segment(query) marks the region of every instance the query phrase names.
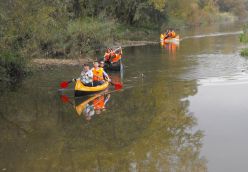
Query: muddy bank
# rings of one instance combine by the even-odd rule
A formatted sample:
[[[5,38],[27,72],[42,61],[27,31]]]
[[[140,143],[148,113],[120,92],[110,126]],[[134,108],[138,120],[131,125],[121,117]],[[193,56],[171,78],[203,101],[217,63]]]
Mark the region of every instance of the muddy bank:
[[[114,45],[113,47],[121,47],[125,48],[127,47],[142,46],[152,44],[157,44],[160,42],[158,41],[133,41],[123,40],[119,42]]]
[[[40,58],[36,58],[38,59],[34,59],[31,61],[31,65],[32,64],[40,66],[52,65],[56,66],[54,65],[69,65],[73,66],[82,65],[82,64],[92,62],[93,60],[89,58],[72,59],[54,59],[50,58],[48,59]]]
[[[67,65],[74,66],[81,65],[85,63],[89,63],[93,62],[93,57],[84,57],[86,58],[70,59],[64,59],[46,58],[38,58],[34,59],[31,61],[31,65],[36,65],[40,67],[51,66]],[[150,41],[123,41],[119,42],[114,45],[110,46],[111,47],[115,48],[120,47],[124,48],[136,46],[142,46],[150,44],[157,44],[160,42]]]

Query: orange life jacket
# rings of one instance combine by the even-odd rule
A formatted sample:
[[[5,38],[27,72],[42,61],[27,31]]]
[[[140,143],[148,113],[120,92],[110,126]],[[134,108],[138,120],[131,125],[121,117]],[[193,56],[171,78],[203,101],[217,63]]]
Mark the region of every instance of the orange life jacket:
[[[94,109],[96,110],[100,110],[105,108],[104,101],[105,100],[104,95],[101,96],[93,100]]]
[[[121,54],[115,54],[114,59],[113,57],[112,62],[118,62],[121,58]]]
[[[111,51],[110,54],[111,57],[115,55],[115,52],[113,51]]]
[[[97,69],[93,68],[92,70],[93,74],[93,81],[103,81],[104,80],[103,73],[103,68],[99,68]]]
[[[171,32],[171,37],[174,38],[176,37],[176,33],[174,32],[175,31]]]
[[[104,60],[107,61],[109,61],[110,57],[110,53],[108,53],[106,52],[104,56]]]

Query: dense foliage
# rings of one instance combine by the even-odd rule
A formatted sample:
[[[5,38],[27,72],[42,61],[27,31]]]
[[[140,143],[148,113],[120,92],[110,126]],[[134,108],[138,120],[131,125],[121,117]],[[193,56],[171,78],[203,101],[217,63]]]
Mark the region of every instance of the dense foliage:
[[[27,58],[44,57],[51,57],[76,58],[94,54],[99,48],[112,45],[120,40],[149,39],[148,35],[154,31],[158,32],[169,27],[178,27],[182,25],[197,25],[209,23],[223,19],[231,20],[230,15],[241,17],[245,17],[247,6],[247,0],[175,0],[171,1],[167,0],[40,0],[0,0],[0,53],[6,50]]]

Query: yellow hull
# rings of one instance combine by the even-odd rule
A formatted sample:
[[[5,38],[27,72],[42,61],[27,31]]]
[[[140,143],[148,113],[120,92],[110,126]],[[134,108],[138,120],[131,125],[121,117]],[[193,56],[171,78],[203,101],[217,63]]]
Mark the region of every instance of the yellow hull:
[[[77,80],[76,83],[75,88],[75,92],[79,92],[84,95],[90,94],[101,91],[106,90],[104,89],[108,88],[109,84],[110,83],[106,81],[104,84],[97,86],[93,87],[89,87],[82,84],[80,80]]]

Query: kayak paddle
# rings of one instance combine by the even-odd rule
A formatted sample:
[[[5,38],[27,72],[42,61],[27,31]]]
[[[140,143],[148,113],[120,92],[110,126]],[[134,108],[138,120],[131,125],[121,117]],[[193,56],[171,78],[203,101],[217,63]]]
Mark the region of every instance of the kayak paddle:
[[[72,81],[73,80],[69,81],[65,81],[60,83],[60,87],[63,88],[67,88],[68,86]]]
[[[61,95],[60,98],[63,103],[65,103],[69,102],[69,97],[65,95]]]
[[[123,85],[120,83],[116,83],[110,82],[113,86],[114,84],[115,90],[119,90],[123,88]]]
[[[74,105],[71,101],[69,97],[65,95],[61,95],[60,98],[62,102],[66,104],[67,103],[68,103],[74,106]]]

